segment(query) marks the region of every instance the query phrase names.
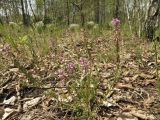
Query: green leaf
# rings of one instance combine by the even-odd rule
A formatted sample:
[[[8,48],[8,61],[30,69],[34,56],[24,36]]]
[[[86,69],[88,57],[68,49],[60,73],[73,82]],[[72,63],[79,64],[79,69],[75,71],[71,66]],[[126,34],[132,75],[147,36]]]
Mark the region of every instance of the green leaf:
[[[26,35],[24,36],[19,38],[19,39],[18,43],[21,44],[26,44],[28,41],[28,36]]]

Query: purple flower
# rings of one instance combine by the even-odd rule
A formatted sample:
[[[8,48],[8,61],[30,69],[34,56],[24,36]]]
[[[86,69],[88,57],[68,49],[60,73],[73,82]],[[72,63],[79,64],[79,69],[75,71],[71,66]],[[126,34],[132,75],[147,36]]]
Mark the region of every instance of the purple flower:
[[[71,70],[75,68],[75,64],[73,63],[69,63],[67,67],[69,67],[67,68]]]
[[[83,67],[84,66],[87,64],[86,59],[81,57],[80,59],[80,63]]]
[[[120,20],[117,18],[113,18],[111,22],[112,24],[112,25],[116,26],[120,24]]]
[[[88,62],[86,58],[82,58],[81,56],[80,60],[80,64],[82,68],[87,69],[88,67]]]

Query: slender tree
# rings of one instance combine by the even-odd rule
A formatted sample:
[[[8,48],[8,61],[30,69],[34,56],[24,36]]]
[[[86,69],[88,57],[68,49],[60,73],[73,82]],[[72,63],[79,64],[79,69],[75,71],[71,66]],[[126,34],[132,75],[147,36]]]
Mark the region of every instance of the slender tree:
[[[160,0],[152,0],[152,1],[149,7],[146,21],[145,22],[145,26],[143,27],[145,27],[144,31],[145,29],[145,33],[146,37],[150,40],[153,40],[155,34],[156,28],[156,24],[158,17],[160,14]]]
[[[24,5],[24,1],[22,0],[21,1],[21,7],[23,20],[23,24],[26,26],[28,26],[28,22],[27,17],[25,11]]]
[[[114,16],[115,18],[119,18],[119,13],[120,1],[119,0],[115,0],[115,5]]]
[[[94,4],[95,12],[95,22],[98,23],[99,23],[100,19],[100,1],[98,0],[94,0]]]
[[[67,13],[66,11],[67,15],[67,23],[69,26],[70,22],[70,6],[69,8],[70,1],[68,0],[66,0],[66,5]]]

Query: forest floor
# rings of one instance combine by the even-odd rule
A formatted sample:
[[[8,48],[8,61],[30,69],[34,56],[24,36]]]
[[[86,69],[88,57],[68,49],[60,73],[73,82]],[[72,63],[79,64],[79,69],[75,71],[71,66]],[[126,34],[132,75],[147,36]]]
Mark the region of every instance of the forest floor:
[[[2,62],[0,63],[3,68],[0,73],[0,117],[4,120],[64,120],[62,119],[71,120],[86,120],[84,119],[97,120],[160,120],[160,109],[158,92],[157,87],[158,82],[156,80],[156,67],[154,46],[152,42],[147,42],[146,40],[142,40],[136,37],[131,37],[123,39],[120,46],[120,56],[121,60],[120,64],[121,68],[118,76],[115,75],[116,67],[115,45],[113,37],[103,36],[96,38],[85,37],[85,35],[80,35],[77,37],[71,39],[70,33],[66,33],[61,37],[61,41],[57,43],[59,47],[57,51],[52,50],[47,54],[42,56],[38,56],[35,63],[30,57],[26,58],[24,53],[18,52],[10,48],[14,56],[7,57],[11,52],[7,53],[3,51],[2,44],[1,50]],[[63,68],[69,61],[79,66],[79,57],[85,58],[87,66],[86,70],[74,67],[71,73],[60,73],[64,77],[61,81],[61,76],[56,72],[59,68]],[[83,85],[79,87],[71,86],[75,81],[82,80],[90,73],[92,81],[89,86]],[[81,97],[77,97],[77,91],[83,95],[89,95],[85,98]],[[88,97],[91,93],[87,94],[87,91],[94,91],[94,96]],[[22,105],[23,111],[20,112],[16,109]],[[29,80],[31,80],[34,79],[34,84],[31,84]],[[18,90],[20,93],[22,98],[19,98]],[[160,64],[160,59],[157,60],[158,64]],[[51,48],[56,46],[52,45]],[[17,48],[20,50],[23,48]],[[16,64],[18,60],[18,65]]]

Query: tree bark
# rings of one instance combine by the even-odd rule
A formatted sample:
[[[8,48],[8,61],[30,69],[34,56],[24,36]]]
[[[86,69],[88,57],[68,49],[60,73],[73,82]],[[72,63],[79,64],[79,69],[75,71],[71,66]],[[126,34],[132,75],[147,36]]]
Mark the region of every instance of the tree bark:
[[[130,15],[129,8],[129,6],[127,2],[129,0],[125,0],[125,5],[124,3],[125,7],[125,11],[126,10],[128,22],[130,31],[132,34],[132,28]]]
[[[100,20],[99,17],[100,19],[100,1],[98,0],[94,0],[94,4],[95,14],[95,23],[97,23],[98,24]]]
[[[23,24],[26,26],[28,26],[28,24],[26,16],[24,7],[24,3],[23,0],[21,0],[21,7],[23,19]]]
[[[85,22],[85,17],[84,13],[83,8],[84,1],[81,0],[80,7],[81,18],[81,22],[82,28],[84,26]]]
[[[119,10],[120,4],[119,0],[115,0],[115,7],[114,14],[114,18],[119,18]]]
[[[69,0],[66,1],[67,14],[67,23],[69,26],[70,22],[70,9],[69,4]]]
[[[29,0],[29,4],[33,15],[36,22],[37,22],[37,18],[34,12],[31,2],[31,0]]]
[[[105,0],[101,0],[101,24],[104,23],[105,23],[106,13],[105,14],[106,8],[105,10],[106,6],[106,1]]]
[[[73,6],[73,8],[74,6],[76,11],[76,7],[78,9],[80,13],[81,25],[83,27],[85,23],[85,15],[83,10],[83,6],[85,2],[85,0],[81,0],[79,4],[78,4],[74,2],[72,2]],[[73,24],[74,22],[75,14],[75,10],[74,12],[73,17]]]
[[[145,22],[144,28],[145,32],[145,37],[150,40],[154,40],[153,39],[155,35],[156,28],[156,24],[158,17],[160,14],[160,0],[152,0],[152,1],[149,7],[148,12],[147,18]]]

